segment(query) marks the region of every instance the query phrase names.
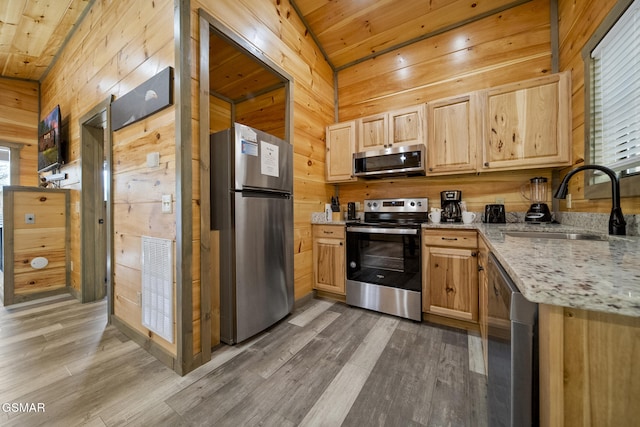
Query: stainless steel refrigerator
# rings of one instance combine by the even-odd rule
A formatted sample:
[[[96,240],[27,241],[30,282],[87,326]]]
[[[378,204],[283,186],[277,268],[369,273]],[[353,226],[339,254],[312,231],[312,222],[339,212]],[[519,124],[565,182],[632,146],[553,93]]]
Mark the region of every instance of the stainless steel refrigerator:
[[[292,197],[293,177],[293,150],[291,144],[261,131],[236,123],[232,128],[211,135],[211,198],[212,230],[219,230],[220,244],[220,332],[222,341],[229,344],[239,343],[271,326],[293,310],[293,201]]]

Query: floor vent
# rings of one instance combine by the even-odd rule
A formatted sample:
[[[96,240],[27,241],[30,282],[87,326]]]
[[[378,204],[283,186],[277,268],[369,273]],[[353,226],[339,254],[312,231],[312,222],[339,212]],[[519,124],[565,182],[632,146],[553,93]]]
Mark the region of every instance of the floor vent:
[[[155,333],[169,342],[173,343],[174,332],[173,305],[173,285],[172,240],[142,236],[142,325]]]

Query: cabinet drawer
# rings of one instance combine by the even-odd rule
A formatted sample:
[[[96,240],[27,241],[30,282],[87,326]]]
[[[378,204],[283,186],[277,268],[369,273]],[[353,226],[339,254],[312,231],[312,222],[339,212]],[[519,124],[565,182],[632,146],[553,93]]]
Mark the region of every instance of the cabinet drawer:
[[[320,238],[324,237],[325,238],[345,238],[345,225],[313,225],[313,237]]]
[[[437,230],[422,230],[422,237],[423,245],[428,246],[451,247],[477,249],[477,231],[442,229]]]

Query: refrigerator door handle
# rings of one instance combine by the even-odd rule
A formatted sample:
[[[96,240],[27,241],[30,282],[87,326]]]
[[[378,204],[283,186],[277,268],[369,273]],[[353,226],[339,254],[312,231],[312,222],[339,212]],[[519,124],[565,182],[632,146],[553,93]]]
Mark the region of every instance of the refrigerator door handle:
[[[292,197],[291,193],[282,191],[263,188],[245,187],[238,191],[247,197],[267,197],[286,198],[290,198]]]

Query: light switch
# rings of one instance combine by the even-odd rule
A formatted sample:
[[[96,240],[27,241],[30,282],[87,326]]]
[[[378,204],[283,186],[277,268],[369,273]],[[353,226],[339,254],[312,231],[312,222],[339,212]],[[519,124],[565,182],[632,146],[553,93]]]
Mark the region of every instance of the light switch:
[[[162,213],[172,213],[172,197],[171,193],[166,195],[162,195]]]
[[[35,224],[35,214],[33,213],[26,213],[25,216],[25,223],[28,224]]]

